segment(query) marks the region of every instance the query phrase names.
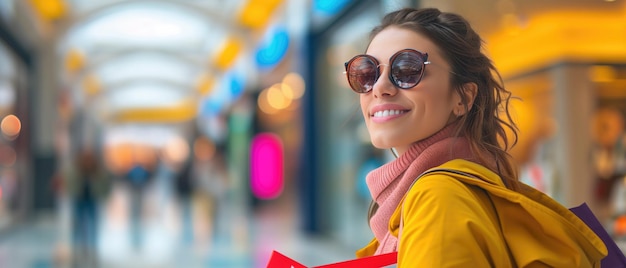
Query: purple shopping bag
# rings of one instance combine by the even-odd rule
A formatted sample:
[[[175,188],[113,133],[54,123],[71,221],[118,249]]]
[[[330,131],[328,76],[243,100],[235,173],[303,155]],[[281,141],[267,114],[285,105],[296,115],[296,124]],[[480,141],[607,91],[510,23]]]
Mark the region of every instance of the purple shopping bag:
[[[605,244],[608,250],[608,254],[601,262],[601,267],[613,267],[617,268],[622,267],[626,267],[626,258],[623,253],[595,216],[586,203],[581,204],[583,205],[569,209],[574,213],[594,231],[602,240]]]

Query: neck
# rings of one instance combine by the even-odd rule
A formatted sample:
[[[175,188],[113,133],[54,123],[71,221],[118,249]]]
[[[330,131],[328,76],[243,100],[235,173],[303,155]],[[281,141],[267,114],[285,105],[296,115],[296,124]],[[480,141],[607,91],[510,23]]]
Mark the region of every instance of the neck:
[[[415,143],[408,148],[396,159],[374,170],[368,174],[366,180],[374,201],[380,206],[371,220],[370,225],[377,239],[381,239],[386,233],[390,217],[404,195],[408,190],[413,182],[420,174],[429,169],[437,166],[454,159],[463,159],[474,161],[473,156],[469,148],[469,144],[465,138],[459,137],[454,137],[455,125],[448,125],[443,129],[431,136]]]

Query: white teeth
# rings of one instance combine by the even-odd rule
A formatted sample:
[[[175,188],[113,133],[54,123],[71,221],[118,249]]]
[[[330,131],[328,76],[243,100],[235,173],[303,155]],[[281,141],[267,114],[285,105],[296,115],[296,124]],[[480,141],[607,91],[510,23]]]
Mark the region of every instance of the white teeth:
[[[404,111],[398,110],[386,110],[382,111],[379,111],[374,113],[373,117],[384,117],[396,115],[403,113],[404,113]]]

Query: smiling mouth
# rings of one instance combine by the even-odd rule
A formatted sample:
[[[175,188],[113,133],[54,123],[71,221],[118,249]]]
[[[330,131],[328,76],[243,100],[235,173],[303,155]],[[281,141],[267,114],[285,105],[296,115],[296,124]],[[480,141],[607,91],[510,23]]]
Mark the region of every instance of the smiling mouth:
[[[380,111],[376,112],[370,116],[375,118],[378,117],[384,117],[398,115],[408,112],[407,110],[382,110],[384,111]]]

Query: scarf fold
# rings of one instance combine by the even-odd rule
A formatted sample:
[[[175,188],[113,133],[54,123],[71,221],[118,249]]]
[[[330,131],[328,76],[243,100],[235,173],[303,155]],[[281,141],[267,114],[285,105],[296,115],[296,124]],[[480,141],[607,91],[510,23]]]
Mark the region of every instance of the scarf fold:
[[[415,143],[404,153],[396,159],[370,172],[365,179],[374,201],[380,206],[370,221],[370,226],[376,238],[380,243],[375,255],[396,251],[397,243],[397,238],[389,233],[388,227],[391,216],[414,180],[422,173],[429,169],[454,159],[464,159],[470,161],[479,162],[477,156],[472,155],[468,141],[462,137],[454,137],[455,124],[450,124],[431,136]]]

